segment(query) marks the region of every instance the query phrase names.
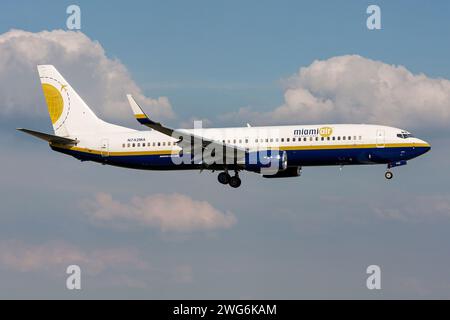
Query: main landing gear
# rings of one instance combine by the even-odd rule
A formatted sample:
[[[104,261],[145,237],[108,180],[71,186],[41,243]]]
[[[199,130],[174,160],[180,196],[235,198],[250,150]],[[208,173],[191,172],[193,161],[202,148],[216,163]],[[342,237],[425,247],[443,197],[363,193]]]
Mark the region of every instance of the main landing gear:
[[[234,176],[230,176],[230,175],[226,170],[225,172],[221,172],[218,176],[218,180],[220,183],[225,185],[228,184],[233,188],[238,188],[241,184],[241,180],[238,175],[238,171]]]
[[[218,180],[221,184],[225,184],[224,185],[229,183],[231,178],[231,176],[227,173],[229,172],[221,172],[218,176]]]

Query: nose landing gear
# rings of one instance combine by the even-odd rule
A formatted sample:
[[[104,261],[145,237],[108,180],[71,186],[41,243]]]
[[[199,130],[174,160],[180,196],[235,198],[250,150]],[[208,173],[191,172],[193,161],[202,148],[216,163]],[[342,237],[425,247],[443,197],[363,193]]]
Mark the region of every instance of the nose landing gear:
[[[386,171],[385,174],[385,178],[389,180],[393,178],[393,173],[390,171]]]
[[[406,165],[407,163],[407,161],[405,160],[400,160],[402,161],[392,162],[387,164],[387,171],[385,173],[385,178],[389,180],[393,178],[393,174],[390,170],[391,168]]]

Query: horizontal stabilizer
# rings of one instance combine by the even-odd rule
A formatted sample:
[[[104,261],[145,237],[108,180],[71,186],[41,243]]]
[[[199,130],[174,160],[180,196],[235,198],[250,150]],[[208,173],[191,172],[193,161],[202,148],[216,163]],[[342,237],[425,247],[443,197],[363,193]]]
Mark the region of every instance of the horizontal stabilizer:
[[[75,140],[58,136],[44,133],[26,129],[20,128],[16,129],[18,130],[34,136],[41,139],[49,142],[50,143],[68,145],[76,145],[79,141]]]

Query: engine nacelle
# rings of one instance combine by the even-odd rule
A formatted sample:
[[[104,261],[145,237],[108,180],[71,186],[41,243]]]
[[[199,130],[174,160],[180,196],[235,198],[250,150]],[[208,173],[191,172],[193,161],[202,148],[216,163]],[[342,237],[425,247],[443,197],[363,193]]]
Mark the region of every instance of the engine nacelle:
[[[251,152],[246,153],[245,158],[245,166],[244,164],[246,170],[269,175],[274,174],[286,170],[287,166],[287,154],[285,151],[275,150],[264,150]]]
[[[288,167],[286,170],[277,172],[276,174],[270,175],[263,175],[264,178],[281,178],[296,177],[301,176],[301,167]]]

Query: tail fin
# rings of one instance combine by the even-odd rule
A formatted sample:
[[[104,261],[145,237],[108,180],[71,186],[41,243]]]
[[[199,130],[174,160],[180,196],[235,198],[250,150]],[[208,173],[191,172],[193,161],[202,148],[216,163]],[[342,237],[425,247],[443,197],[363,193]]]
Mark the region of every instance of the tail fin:
[[[51,121],[53,126],[55,135],[63,137],[73,136],[82,133],[92,133],[107,125],[104,121],[100,120],[70,85],[52,65],[39,65],[38,70]]]

